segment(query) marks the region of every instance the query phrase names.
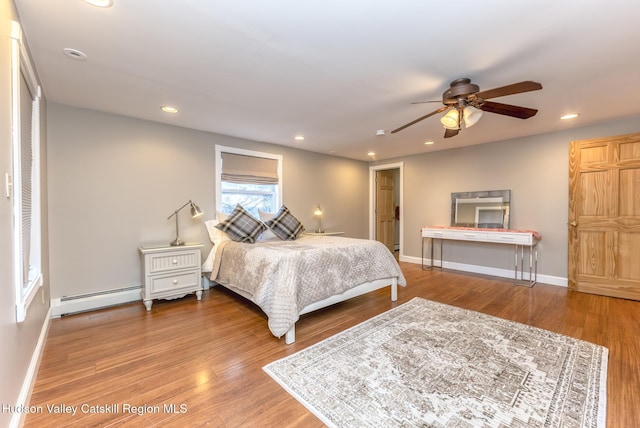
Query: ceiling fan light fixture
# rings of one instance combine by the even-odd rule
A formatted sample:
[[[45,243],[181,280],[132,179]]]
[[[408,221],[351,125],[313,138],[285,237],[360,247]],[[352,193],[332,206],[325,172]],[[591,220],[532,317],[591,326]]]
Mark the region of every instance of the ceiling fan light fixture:
[[[459,113],[456,108],[452,108],[443,116],[442,116],[440,120],[444,128],[449,129],[459,129]]]
[[[465,128],[468,128],[474,125],[479,121],[483,114],[482,110],[472,106],[468,105],[464,109],[463,113]]]

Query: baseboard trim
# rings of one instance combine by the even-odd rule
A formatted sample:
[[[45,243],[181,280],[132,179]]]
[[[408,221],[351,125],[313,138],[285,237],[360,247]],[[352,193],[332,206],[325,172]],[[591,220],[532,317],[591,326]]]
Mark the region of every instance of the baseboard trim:
[[[141,293],[141,286],[129,287],[129,288],[106,291],[89,295],[66,297],[51,299],[51,316],[55,318],[66,315],[94,310],[98,309],[142,300]]]
[[[141,286],[128,287],[130,288],[105,291],[88,295],[58,298],[51,299],[50,316],[54,318],[75,313],[84,312],[141,300]],[[443,261],[443,267],[447,269],[507,278],[514,278],[514,270]],[[567,278],[548,275],[538,274],[536,282],[559,286],[567,287]],[[417,264],[421,264],[423,260],[418,257],[399,255],[399,261]],[[203,275],[203,289],[209,289],[212,284],[208,278]],[[528,280],[528,272],[524,272],[524,279]],[[425,259],[425,263],[430,263],[430,259]]]
[[[20,392],[16,405],[17,406],[28,406],[37,375],[38,370],[43,352],[50,324],[51,316],[51,308],[49,308],[43,323],[40,334],[30,361]],[[14,412],[9,425],[12,428],[18,428],[23,426],[27,415],[25,412]]]
[[[513,279],[514,277],[514,270],[510,269],[504,269],[460,263],[443,261],[443,268],[465,272],[487,275]],[[567,278],[548,275],[545,275],[538,273],[536,282],[564,287],[568,286]],[[406,256],[402,255],[399,257],[400,261],[417,264],[422,264],[422,259],[418,257]],[[528,271],[524,273],[524,280],[529,280],[529,274]],[[425,264],[430,264],[430,259],[424,259]]]

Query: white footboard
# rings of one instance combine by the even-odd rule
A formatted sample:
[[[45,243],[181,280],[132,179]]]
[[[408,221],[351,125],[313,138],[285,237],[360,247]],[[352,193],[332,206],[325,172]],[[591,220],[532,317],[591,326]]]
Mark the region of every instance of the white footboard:
[[[362,284],[346,291],[342,294],[331,296],[325,299],[307,306],[301,310],[300,315],[318,310],[323,308],[367,293],[390,285],[391,291],[391,301],[397,301],[398,289],[398,277],[393,277]],[[290,344],[295,342],[295,324],[285,333],[285,343]]]

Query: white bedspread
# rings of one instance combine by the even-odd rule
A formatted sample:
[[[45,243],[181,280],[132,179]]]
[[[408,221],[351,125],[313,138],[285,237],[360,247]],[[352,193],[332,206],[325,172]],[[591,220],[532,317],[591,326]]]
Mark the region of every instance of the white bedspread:
[[[294,241],[271,240],[250,244],[226,241],[217,246],[211,280],[233,289],[240,290],[263,310],[268,317],[268,327],[275,336],[280,337],[298,320],[300,311],[306,306],[364,283],[376,280],[397,277],[399,285],[406,286],[406,281],[398,264],[388,249],[379,241],[329,236],[308,236],[304,235]]]

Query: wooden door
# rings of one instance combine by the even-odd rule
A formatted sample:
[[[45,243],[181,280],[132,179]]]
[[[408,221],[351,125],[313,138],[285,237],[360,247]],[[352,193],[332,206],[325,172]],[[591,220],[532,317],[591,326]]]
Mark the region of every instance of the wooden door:
[[[606,138],[571,142],[570,146],[569,185],[569,249],[568,270],[569,288],[578,291],[636,300],[640,300],[640,133]]]
[[[393,253],[395,249],[395,201],[394,178],[395,175],[393,170],[381,170],[376,172],[376,239],[384,244]]]

